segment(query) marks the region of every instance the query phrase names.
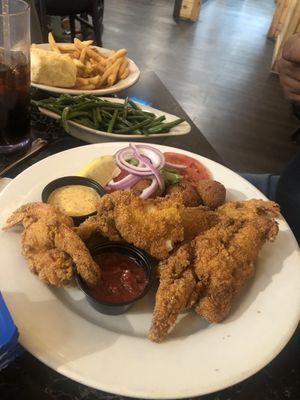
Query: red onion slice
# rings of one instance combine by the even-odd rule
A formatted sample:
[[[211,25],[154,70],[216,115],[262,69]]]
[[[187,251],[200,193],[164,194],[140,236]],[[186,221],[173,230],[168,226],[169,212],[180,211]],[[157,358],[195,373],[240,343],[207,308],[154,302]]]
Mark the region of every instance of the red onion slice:
[[[125,170],[130,173],[142,176],[146,176],[152,173],[152,169],[149,169],[149,163],[150,162],[155,169],[160,169],[164,166],[165,160],[164,155],[158,150],[150,146],[138,145],[134,147],[130,145],[130,146],[120,150],[115,154],[116,163],[120,168]],[[147,164],[147,165],[140,159],[141,163],[137,166],[132,165],[127,162],[127,159],[134,158],[138,158],[136,155],[138,154],[142,155],[150,161]]]
[[[138,150],[134,144],[130,144],[130,148],[131,146],[134,151],[135,155],[136,158],[146,165],[155,177],[156,177],[160,190],[163,192],[165,188],[165,184],[164,180],[161,175],[160,171],[153,166],[150,160],[149,160],[144,156],[141,154],[140,154]]]
[[[130,188],[135,184],[141,179],[140,177],[135,175],[130,174],[128,175],[119,181],[116,182],[112,180],[107,184],[107,186],[109,189],[118,190],[122,190]]]
[[[183,169],[187,168],[187,165],[177,164],[171,163],[166,161],[165,164],[166,168],[167,167],[178,169]]]

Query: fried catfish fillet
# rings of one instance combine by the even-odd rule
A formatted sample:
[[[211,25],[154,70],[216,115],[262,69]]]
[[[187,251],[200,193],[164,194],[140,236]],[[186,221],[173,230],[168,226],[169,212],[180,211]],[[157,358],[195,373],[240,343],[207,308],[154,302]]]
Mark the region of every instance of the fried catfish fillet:
[[[253,199],[246,201],[235,201],[226,203],[217,209],[217,213],[221,216],[229,217],[235,219],[243,220],[248,219],[255,219],[260,216],[262,217],[275,218],[279,215],[280,209],[279,205],[272,201],[267,201],[259,199]]]
[[[175,244],[195,236],[200,232],[212,226],[216,221],[217,215],[205,207],[185,208],[181,198],[175,199],[167,196],[144,200],[136,196],[130,191],[117,191],[101,198],[98,210],[96,215],[86,220],[77,228],[77,232],[82,239],[86,241],[95,232],[99,233],[110,240],[124,240],[146,251],[151,255],[160,260],[166,258],[173,249]]]
[[[228,315],[234,300],[243,286],[255,274],[255,262],[262,247],[267,240],[273,241],[278,233],[278,226],[274,218],[278,216],[279,208],[276,203],[256,200],[250,200],[243,202],[232,202],[222,206],[218,221],[215,225],[201,233],[192,241],[183,245],[166,260],[160,263],[159,269],[160,282],[156,298],[156,302],[149,334],[149,338],[156,342],[162,341],[176,321],[178,314],[185,308],[191,306],[195,308],[196,312],[210,322],[220,322]],[[226,216],[228,212],[231,217]]]
[[[195,308],[196,312],[210,322],[221,322],[229,313],[234,300],[236,296],[247,281],[254,276],[255,270],[255,262],[262,247],[267,240],[274,240],[278,230],[276,222],[270,219],[262,217],[256,217],[255,219],[249,220],[242,220],[226,219],[221,222],[209,230],[198,236],[194,241],[194,269],[198,279],[204,287],[199,301]]]
[[[64,215],[56,208],[50,205],[42,203],[32,203],[22,206],[13,213],[11,217],[7,220],[7,225],[3,228],[6,230],[19,223],[23,223],[24,229],[22,236],[22,252],[32,272],[38,275],[39,279],[45,282],[57,286],[62,286],[70,283],[76,270],[89,285],[94,285],[100,277],[100,271],[99,267],[93,260],[83,241],[79,237],[72,229],[72,219]]]
[[[195,275],[191,266],[193,262],[193,255],[190,242],[182,246],[166,260],[160,262],[160,284],[156,296],[155,306],[152,318],[152,322],[148,338],[155,342],[161,342],[169,330],[175,323],[179,313],[191,305],[191,299],[195,290],[197,283]]]

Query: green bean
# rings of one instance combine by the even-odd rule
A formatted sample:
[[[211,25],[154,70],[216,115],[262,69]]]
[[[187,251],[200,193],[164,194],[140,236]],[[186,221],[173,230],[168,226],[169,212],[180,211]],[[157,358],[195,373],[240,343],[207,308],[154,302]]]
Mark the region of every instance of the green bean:
[[[155,126],[154,127],[149,129],[149,133],[159,133],[156,131],[159,131],[161,129],[166,130],[170,130],[170,129],[184,121],[182,118],[180,118],[168,123],[165,123]]]
[[[145,126],[149,124],[151,121],[151,119],[150,119],[137,123],[136,125],[132,125],[132,126],[125,129],[125,128],[121,130],[116,131],[115,133],[127,133],[135,131],[135,130]]]
[[[127,120],[129,121],[134,120],[139,121],[144,120],[149,118],[148,116],[140,115],[136,116],[127,116]]]
[[[109,118],[109,121],[112,117],[112,114],[105,110],[102,110],[102,114],[105,119]]]
[[[121,103],[106,103],[108,104],[104,104],[103,106],[100,106],[104,109],[116,109],[114,108],[123,109],[124,107],[125,106]]]
[[[123,115],[126,120],[127,117],[128,109],[128,105],[129,99],[127,96],[124,102],[124,113]]]
[[[84,116],[85,117],[89,117],[90,115],[90,113],[85,111],[72,111],[71,109],[69,116],[69,120],[73,119],[75,116],[75,118]]]
[[[68,122],[67,122],[70,111],[70,108],[69,107],[65,107],[62,113],[61,117],[62,125],[66,132],[69,133],[69,129]]]
[[[99,103],[90,101],[85,103],[80,103],[76,104],[71,108],[74,110],[86,110],[94,108],[94,107],[98,107],[98,104]]]
[[[166,117],[165,116],[162,116],[158,117],[153,120],[152,120],[151,124],[149,124],[148,128],[151,128],[155,126],[160,125],[163,120],[165,120]]]
[[[175,126],[184,121],[181,117],[171,122],[163,122],[166,118],[164,115],[158,116],[151,112],[144,110],[127,97],[123,103],[119,103],[105,99],[101,99],[91,94],[85,94],[74,96],[68,94],[64,94],[57,97],[51,97],[37,101],[33,100],[31,103],[39,107],[43,107],[61,116],[60,121],[65,130],[69,133],[69,128],[68,121],[71,120],[94,129],[121,134],[130,133],[134,135],[148,135],[167,132]]]
[[[99,124],[97,116],[97,108],[93,108],[92,111],[92,119],[97,129],[99,128]]]
[[[130,106],[131,105],[133,109],[138,110],[140,110],[140,108],[137,104],[130,100],[129,101]]]
[[[122,117],[118,115],[117,120],[121,122],[123,124],[128,127],[131,127],[133,125],[131,121],[129,121]]]
[[[93,129],[96,129],[96,127],[92,121],[86,118],[81,118],[79,123]]]
[[[112,131],[113,133],[114,124],[115,126],[116,119],[118,115],[118,111],[117,108],[114,112],[113,116],[108,126],[107,132],[111,133]]]
[[[97,119],[99,124],[101,124],[102,120],[102,117],[101,110],[99,107],[95,109],[96,111]]]

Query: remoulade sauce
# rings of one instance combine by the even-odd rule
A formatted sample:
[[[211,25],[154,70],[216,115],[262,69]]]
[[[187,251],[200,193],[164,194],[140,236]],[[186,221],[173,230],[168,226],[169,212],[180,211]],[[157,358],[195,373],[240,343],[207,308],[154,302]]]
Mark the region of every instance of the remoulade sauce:
[[[66,185],[54,190],[50,195],[47,201],[50,204],[58,207],[61,211],[67,215],[76,217],[77,216],[87,215],[96,211],[96,210],[100,195],[92,188],[87,186],[81,185]]]

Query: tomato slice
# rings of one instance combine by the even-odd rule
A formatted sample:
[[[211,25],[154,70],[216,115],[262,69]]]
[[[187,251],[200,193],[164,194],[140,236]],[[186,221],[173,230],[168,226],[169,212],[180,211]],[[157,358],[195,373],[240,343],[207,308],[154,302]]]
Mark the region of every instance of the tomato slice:
[[[210,174],[206,167],[201,163],[193,158],[179,153],[165,152],[164,154],[166,161],[175,164],[188,166],[186,168],[178,170],[181,175],[183,176],[183,180],[187,181],[195,185],[199,180],[208,179],[210,178]]]
[[[119,174],[120,175],[118,175],[114,178],[113,179],[114,182],[117,182],[126,177],[126,176],[130,173],[124,170],[121,170]],[[106,188],[106,193],[111,193],[115,191],[116,191],[116,189],[112,189]]]
[[[126,170],[121,170],[119,174],[120,175],[118,175],[113,179],[115,183],[116,182],[117,182],[124,178],[128,175],[129,175],[129,172],[125,171]]]

